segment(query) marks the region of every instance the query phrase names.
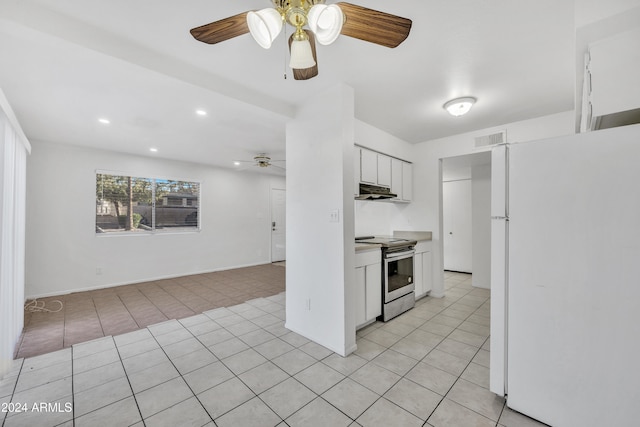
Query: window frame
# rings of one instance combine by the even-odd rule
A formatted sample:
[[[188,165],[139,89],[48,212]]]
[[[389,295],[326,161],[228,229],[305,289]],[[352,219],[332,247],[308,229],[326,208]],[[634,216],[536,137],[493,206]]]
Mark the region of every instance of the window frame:
[[[143,174],[135,174],[127,172],[122,172],[110,170],[105,170],[95,169],[94,178],[97,186],[98,175],[107,175],[140,179],[145,179],[151,181],[151,209],[152,225],[150,230],[145,230],[144,232],[128,230],[118,230],[103,232],[97,231],[97,214],[95,206],[98,200],[96,196],[94,203],[94,208],[93,212],[94,220],[94,235],[98,237],[125,236],[145,236],[158,235],[181,234],[188,234],[199,233],[202,229],[202,181],[193,179],[189,179],[170,177],[163,177],[156,175],[152,178]],[[157,181],[172,181],[187,182],[191,184],[197,184],[197,222],[196,226],[169,227],[157,228],[156,208],[159,205],[156,199]],[[187,205],[192,207],[194,205]]]

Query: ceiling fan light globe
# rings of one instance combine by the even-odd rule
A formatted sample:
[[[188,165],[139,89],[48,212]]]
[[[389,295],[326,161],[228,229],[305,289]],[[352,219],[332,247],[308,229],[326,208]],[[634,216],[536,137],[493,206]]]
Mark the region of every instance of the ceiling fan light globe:
[[[270,48],[274,39],[278,36],[282,29],[283,24],[282,17],[278,11],[272,8],[268,8],[255,12],[251,11],[247,13],[247,23],[250,32],[255,41],[262,47],[266,49]]]
[[[308,39],[306,40],[293,40],[291,47],[291,56],[289,66],[293,69],[304,69],[312,67],[316,65],[312,52],[310,43]]]
[[[330,5],[320,4],[315,4],[309,11],[307,16],[309,28],[314,32],[317,42],[323,45],[328,45],[334,42],[340,34],[344,21],[344,16],[342,11],[338,5],[334,4]]]

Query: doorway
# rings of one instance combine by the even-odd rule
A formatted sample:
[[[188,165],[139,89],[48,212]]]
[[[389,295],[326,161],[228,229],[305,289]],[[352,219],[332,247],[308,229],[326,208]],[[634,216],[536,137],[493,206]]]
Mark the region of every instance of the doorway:
[[[443,180],[443,221],[444,269],[448,271],[468,273],[472,273],[472,182],[470,178],[447,181]]]
[[[271,262],[278,262],[285,261],[286,257],[286,191],[282,189],[271,189]]]
[[[482,152],[442,159],[441,188],[442,193],[441,214],[441,249],[444,270],[469,273],[473,273],[472,282],[474,287],[490,288],[490,268],[491,190],[491,151]]]

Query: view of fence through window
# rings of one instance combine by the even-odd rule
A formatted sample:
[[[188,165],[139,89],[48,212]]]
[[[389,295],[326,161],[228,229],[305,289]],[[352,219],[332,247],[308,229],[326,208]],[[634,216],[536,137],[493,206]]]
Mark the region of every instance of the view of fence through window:
[[[177,231],[198,230],[200,183],[185,181],[136,177],[96,173],[96,233],[123,232],[147,232],[165,229]]]

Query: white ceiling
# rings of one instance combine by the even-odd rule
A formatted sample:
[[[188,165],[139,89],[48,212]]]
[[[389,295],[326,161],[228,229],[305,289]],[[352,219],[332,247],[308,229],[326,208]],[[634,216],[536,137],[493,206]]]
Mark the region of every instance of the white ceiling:
[[[318,46],[319,76],[308,81],[295,81],[286,66],[288,58],[284,35],[280,35],[270,50],[261,49],[248,34],[211,46],[193,40],[188,29],[249,10],[270,7],[270,0],[185,1],[127,0],[3,0],[0,4],[0,83],[29,139],[94,147],[130,153],[194,161],[230,167],[232,159],[249,159],[262,151],[283,159],[286,122],[294,116],[296,106],[340,81],[354,88],[357,118],[411,143],[423,141],[573,109],[575,69],[573,0],[407,0],[401,1],[351,0],[360,5],[413,19],[413,26],[408,39],[395,50],[342,36],[331,46]],[[441,107],[449,99],[461,96],[475,96],[479,100],[468,116],[451,118]],[[194,115],[199,107],[209,112],[206,118]],[[111,119],[110,126],[97,123],[99,116]],[[149,147],[158,147],[158,154],[150,154]]]

